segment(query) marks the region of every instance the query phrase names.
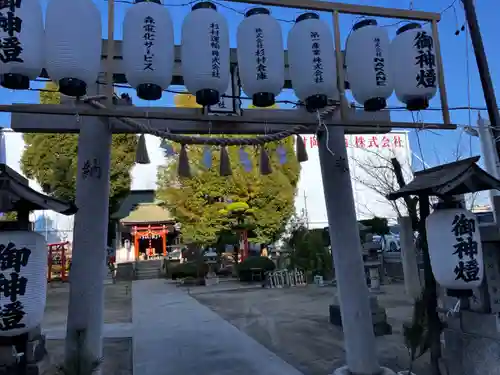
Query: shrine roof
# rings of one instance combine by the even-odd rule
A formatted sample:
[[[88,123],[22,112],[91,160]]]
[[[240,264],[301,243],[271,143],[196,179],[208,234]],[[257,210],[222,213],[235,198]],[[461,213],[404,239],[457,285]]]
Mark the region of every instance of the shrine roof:
[[[16,211],[21,209],[30,211],[39,210],[51,210],[66,215],[72,215],[76,213],[78,209],[72,202],[66,202],[38,192],[30,187],[27,179],[6,165],[0,162],[0,191],[7,191],[8,197],[7,207],[3,208],[6,211]],[[0,201],[0,207],[4,202]]]
[[[477,156],[446,164],[414,173],[414,179],[404,187],[395,192],[388,195],[387,198],[392,201],[406,196],[415,195],[425,195],[442,197],[476,192],[493,189],[500,190],[500,181],[482,169],[476,164],[480,157]]]
[[[165,209],[156,203],[140,203],[132,210],[128,216],[120,220],[121,223],[126,225],[137,224],[165,223],[171,223],[175,222],[175,220],[168,210]]]

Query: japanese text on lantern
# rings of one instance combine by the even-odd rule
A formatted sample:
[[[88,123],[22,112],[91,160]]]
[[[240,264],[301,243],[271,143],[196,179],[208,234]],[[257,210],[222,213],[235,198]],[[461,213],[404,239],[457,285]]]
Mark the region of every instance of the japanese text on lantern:
[[[87,160],[85,161],[81,172],[83,179],[87,179],[89,177],[100,179],[101,177],[101,171],[99,159],[95,158],[92,160]]]
[[[480,268],[476,256],[478,253],[478,244],[474,237],[476,231],[475,220],[467,218],[464,214],[456,215],[455,216],[452,223],[452,231],[456,239],[453,255],[457,255],[458,259],[458,263],[454,270],[455,276],[456,274],[455,280],[462,280],[466,283],[479,280],[479,276]]]
[[[346,147],[365,148],[373,149],[374,148],[386,149],[393,148],[403,148],[402,140],[400,135],[387,136],[387,135],[382,136],[372,135],[367,136],[365,135],[356,135],[350,139],[347,135],[345,138],[345,143]],[[319,146],[318,145],[316,136],[304,136],[303,139],[306,146],[308,145],[311,148]]]
[[[414,40],[414,46],[417,51],[416,61],[414,65],[418,65],[419,71],[416,77],[417,87],[432,88],[436,87],[436,69],[435,71],[436,61],[433,49],[433,36],[428,35],[426,31],[419,31]]]
[[[26,314],[22,302],[18,300],[18,296],[25,296],[28,279],[20,274],[22,269],[27,266],[32,251],[27,248],[17,248],[16,244],[10,242],[6,245],[0,243],[0,331],[7,331],[15,329],[24,328],[25,324],[21,321]]]
[[[256,76],[257,80],[265,80],[268,78],[267,65],[267,60],[263,42],[264,37],[262,28],[255,28],[256,46],[256,50],[255,54],[256,58]]]
[[[386,86],[386,81],[387,79],[385,71],[385,60],[383,56],[383,51],[381,46],[381,42],[380,38],[374,38],[375,52],[374,63],[375,77],[377,86]]]
[[[324,81],[323,76],[323,65],[321,57],[320,34],[317,32],[311,31],[310,35],[312,43],[313,63],[313,67],[314,83],[321,83]]]
[[[144,18],[143,30],[144,32],[143,36],[145,49],[144,54],[144,65],[143,70],[147,70],[154,71],[153,62],[154,53],[152,52],[152,48],[154,45],[156,34],[156,27],[154,19],[150,15]]]
[[[16,10],[20,8],[22,0],[0,0],[0,29],[7,34],[0,39],[0,60],[4,63],[14,62],[23,63],[24,61],[21,56],[23,49],[17,35],[22,29],[22,19],[16,15]]]
[[[218,23],[210,23],[210,44],[212,51],[212,77],[220,78],[220,28]]]

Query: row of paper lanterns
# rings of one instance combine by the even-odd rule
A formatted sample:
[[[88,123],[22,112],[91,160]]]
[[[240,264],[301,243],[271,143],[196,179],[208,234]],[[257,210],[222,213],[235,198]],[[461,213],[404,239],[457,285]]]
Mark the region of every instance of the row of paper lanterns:
[[[39,0],[19,0],[8,10],[23,22],[0,32],[2,39],[1,62],[2,86],[14,89],[29,88],[29,80],[36,79],[44,66],[52,80],[58,82],[62,93],[72,96],[85,95],[87,85],[96,82],[101,68],[101,45],[102,29],[100,13],[92,0],[50,0],[47,7],[44,29],[42,11]],[[356,101],[370,111],[384,109],[387,99],[395,91],[397,98],[411,110],[424,109],[437,90],[437,71],[432,37],[419,24],[411,23],[399,29],[394,40],[390,42],[386,29],[377,25],[376,20],[363,20],[354,25],[346,44],[346,69],[351,91]],[[171,83],[174,65],[174,29],[169,10],[158,0],[138,0],[128,9],[123,24],[123,68],[129,84],[136,89],[139,97],[146,100],[158,100]],[[193,94],[201,106],[215,105],[228,86],[230,78],[230,49],[228,23],[211,2],[198,2],[185,18],[182,27],[182,73],[187,90]],[[237,57],[242,88],[257,107],[271,106],[283,88],[285,77],[285,64],[282,31],[278,22],[266,8],[254,8],[247,12],[237,31]],[[312,111],[326,106],[328,98],[338,98],[334,43],[329,26],[314,13],[305,13],[298,17],[288,36],[289,72],[295,94]]]

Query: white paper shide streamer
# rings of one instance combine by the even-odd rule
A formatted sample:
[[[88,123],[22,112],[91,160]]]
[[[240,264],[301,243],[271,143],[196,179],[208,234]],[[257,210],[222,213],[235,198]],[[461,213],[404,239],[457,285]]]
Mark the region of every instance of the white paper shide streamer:
[[[436,209],[426,220],[427,237],[432,270],[436,280],[442,287],[453,290],[468,290],[479,287],[484,277],[484,267],[481,238],[476,216],[468,210],[460,208]]]
[[[254,107],[269,107],[275,103],[275,97],[281,92],[284,82],[284,54],[282,33],[281,28],[277,20],[271,16],[269,10],[262,8],[255,8],[250,10],[245,14],[245,18],[240,24],[237,31],[237,54],[240,78],[243,90],[247,96],[252,97]]]
[[[333,37],[326,23],[320,20],[318,15],[314,13],[305,13],[298,17],[295,24],[290,31],[288,37],[288,54],[292,84],[296,95],[300,100],[306,104],[306,108],[310,111],[315,111],[325,107],[328,102],[328,98],[338,99],[337,81],[336,74],[336,62],[334,48]]]
[[[437,65],[435,51],[434,40],[432,34],[424,29],[417,23],[410,23],[397,30],[396,35],[391,44],[391,60],[396,62],[393,67],[394,85],[396,95],[400,101],[406,104],[408,110],[421,110],[426,109],[429,105],[429,100],[435,96],[437,92]]]
[[[16,336],[27,332],[41,324],[44,313],[46,297],[47,273],[47,247],[44,237],[36,232],[20,231],[8,231],[0,233],[0,336]]]
[[[171,17],[167,7],[162,6],[160,0],[148,1],[138,0],[135,5],[129,8],[126,14],[123,25],[123,66],[129,85],[136,89],[138,97],[144,100],[157,100],[161,98],[163,90],[168,88],[171,82],[174,63],[174,31]]]
[[[6,88],[22,90],[29,89],[30,81],[36,79],[40,74],[44,64],[44,32],[42,8],[38,0],[19,0],[15,1],[3,2],[4,6],[0,11],[0,20],[2,23],[2,28],[0,28],[0,38],[1,42],[0,53],[0,67],[1,85]]]
[[[390,97],[393,91],[393,81],[391,76],[390,53],[390,44],[387,32],[384,28],[378,26],[376,21],[372,19],[368,19],[358,22],[353,26],[353,30],[347,40],[346,47],[346,59],[347,71],[350,88],[355,99],[359,103],[364,106],[366,111],[375,111],[380,110],[386,107],[386,99]]]
[[[59,84],[60,92],[66,95],[76,97],[86,95],[88,85],[93,85],[97,81],[100,70],[101,58],[102,28],[100,12],[92,0],[50,0],[46,10],[45,37],[46,69],[51,79]]]
[[[189,92],[195,95],[197,103],[203,106],[208,106],[217,104],[229,85],[230,73],[230,66],[229,55],[230,51],[229,38],[229,32],[227,22],[223,16],[217,12],[216,6],[210,2],[201,2],[194,5],[191,11],[184,20],[182,28],[182,43],[181,47],[182,61],[182,68],[184,83]]]

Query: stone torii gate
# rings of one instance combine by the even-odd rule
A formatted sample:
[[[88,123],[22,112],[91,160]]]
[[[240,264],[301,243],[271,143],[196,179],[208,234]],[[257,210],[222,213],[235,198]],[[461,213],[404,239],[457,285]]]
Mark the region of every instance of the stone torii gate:
[[[303,127],[300,133],[318,133],[317,115],[298,110],[247,110],[240,116],[209,116],[196,109],[166,108],[162,107],[140,108],[113,104],[113,83],[126,83],[121,65],[121,41],[114,42],[114,0],[108,0],[108,41],[103,39],[103,70],[108,78],[105,90],[106,108],[86,101],[57,105],[0,105],[0,111],[13,113],[11,127],[17,132],[79,133],[78,150],[78,171],[76,187],[76,204],[80,208],[75,218],[73,259],[67,329],[66,358],[72,353],[78,331],[85,331],[85,346],[94,357],[102,357],[103,287],[109,193],[109,172],[111,133],[138,133],[143,132],[119,119],[134,119],[151,129],[184,134],[261,134],[283,131],[299,125]],[[336,374],[380,374],[382,370],[377,359],[369,302],[369,294],[365,279],[344,134],[365,133],[387,133],[393,128],[422,128],[423,124],[390,122],[389,112],[369,113],[351,108],[346,104],[339,18],[340,13],[424,21],[431,23],[435,44],[439,87],[444,124],[424,124],[427,129],[454,129],[450,122],[437,29],[440,14],[424,12],[308,0],[229,0],[236,2],[330,12],[333,19],[340,101],[325,118],[324,126],[318,134],[319,153],[329,222],[345,340],[347,366],[337,370]],[[173,84],[182,84],[180,49],[177,45]],[[287,59],[285,54],[286,81],[285,87],[290,88]],[[236,51],[231,49],[231,64],[237,66]],[[99,96],[99,86],[95,86],[89,94]]]

